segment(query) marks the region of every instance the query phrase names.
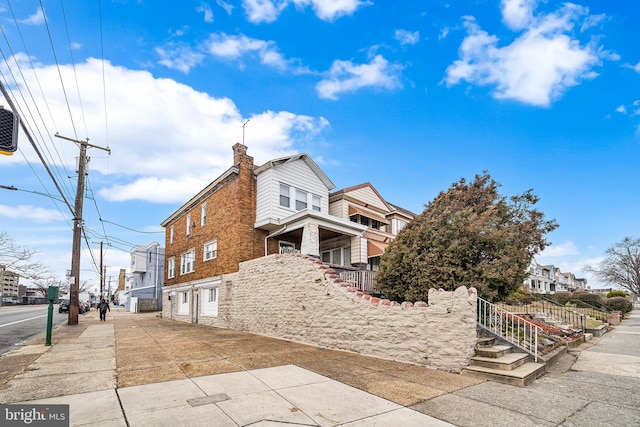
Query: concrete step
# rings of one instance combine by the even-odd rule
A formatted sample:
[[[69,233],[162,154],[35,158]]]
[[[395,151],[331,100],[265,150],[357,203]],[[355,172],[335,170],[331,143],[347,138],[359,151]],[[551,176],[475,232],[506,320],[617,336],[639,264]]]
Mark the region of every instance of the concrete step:
[[[497,358],[491,357],[476,356],[472,357],[470,362],[472,366],[478,366],[495,369],[509,371],[513,370],[523,365],[529,357],[529,355],[525,353],[515,353],[511,352]]]
[[[481,337],[477,339],[477,346],[480,347],[490,347],[494,345],[497,338],[493,337]]]
[[[488,368],[480,366],[467,366],[462,372],[463,375],[467,375],[492,381],[515,386],[524,387],[528,385],[536,379],[544,375],[545,371],[545,365],[538,363],[528,362],[510,371],[498,369]]]
[[[476,346],[476,356],[484,357],[489,358],[497,358],[509,353],[512,351],[512,347],[508,345],[491,345],[493,346],[486,347]]]

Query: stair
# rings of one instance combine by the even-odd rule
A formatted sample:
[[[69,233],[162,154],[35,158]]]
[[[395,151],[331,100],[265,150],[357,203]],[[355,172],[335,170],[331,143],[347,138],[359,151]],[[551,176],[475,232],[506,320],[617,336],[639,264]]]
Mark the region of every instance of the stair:
[[[462,374],[510,385],[525,387],[536,379],[541,377],[545,372],[545,364],[537,363],[528,361],[529,355],[525,353],[513,352],[513,347],[505,344],[497,344],[494,338],[479,338],[476,347],[476,355],[471,358],[470,366],[466,367],[462,372]]]

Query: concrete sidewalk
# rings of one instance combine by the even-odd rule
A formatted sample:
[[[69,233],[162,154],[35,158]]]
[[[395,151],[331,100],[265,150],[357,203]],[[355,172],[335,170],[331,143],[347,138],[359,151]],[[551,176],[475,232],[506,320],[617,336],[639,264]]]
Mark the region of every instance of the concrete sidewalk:
[[[318,426],[346,425],[351,426],[475,426],[479,425],[604,426],[640,425],[640,315],[638,311],[594,345],[594,340],[558,362],[546,375],[526,388],[508,386],[412,365],[294,343],[252,334],[164,320],[154,314],[132,314],[115,307],[107,316],[107,322],[100,322],[96,310],[81,316],[78,326],[61,326],[54,330],[52,347],[44,347],[44,337],[1,357],[0,403],[61,403],[70,405],[71,425],[139,426],[186,425],[231,426],[288,424]]]

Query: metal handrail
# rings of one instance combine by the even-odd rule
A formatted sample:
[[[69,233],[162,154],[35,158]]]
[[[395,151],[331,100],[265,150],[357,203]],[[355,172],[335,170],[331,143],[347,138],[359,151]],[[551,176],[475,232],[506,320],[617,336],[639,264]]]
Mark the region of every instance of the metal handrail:
[[[528,304],[523,304],[517,307],[518,314],[529,314],[527,315],[541,314],[545,316],[561,322],[567,325],[571,325],[572,329],[579,329],[584,332],[586,331],[587,322],[585,314],[571,308],[560,305],[553,301],[542,298],[537,298],[537,300]]]
[[[508,342],[532,355],[537,363],[538,355],[538,338],[542,328],[518,315],[507,311],[481,298],[477,298],[477,309],[478,325]]]

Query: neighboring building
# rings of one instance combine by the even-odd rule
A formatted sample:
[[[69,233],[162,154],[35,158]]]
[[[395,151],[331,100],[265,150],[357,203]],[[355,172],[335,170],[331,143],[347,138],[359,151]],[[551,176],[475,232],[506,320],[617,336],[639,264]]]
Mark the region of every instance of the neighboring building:
[[[6,265],[0,265],[0,293],[4,301],[7,302],[11,301],[12,302],[17,300],[20,294],[19,291],[19,274],[6,269]]]
[[[378,271],[381,256],[390,242],[404,226],[414,219],[416,215],[409,211],[388,203],[378,192],[371,183],[368,182],[329,194],[329,211],[332,215],[343,218],[355,223],[367,226],[367,230],[363,234],[363,238],[366,242],[367,260],[366,265],[360,265],[364,270]],[[334,256],[333,252],[326,251],[321,254],[322,262],[333,262]]]
[[[561,272],[559,268],[553,265],[544,265],[538,264],[534,257],[531,261],[528,271],[528,275],[522,286],[523,290],[530,293],[547,294],[552,294],[558,292],[573,292],[577,290],[587,289],[587,280],[582,278],[576,280],[575,275],[569,272]]]
[[[164,283],[164,272],[165,250],[158,242],[153,242],[146,246],[135,246],[130,250],[131,258],[131,283],[128,289],[124,291],[120,291],[120,282],[124,283],[124,275],[122,271],[119,278],[118,295],[120,303],[124,303],[126,308],[130,311],[134,312],[145,311],[162,311],[162,290]],[[148,303],[143,309],[141,306],[142,300],[146,300]],[[150,308],[148,304],[154,305]]]

